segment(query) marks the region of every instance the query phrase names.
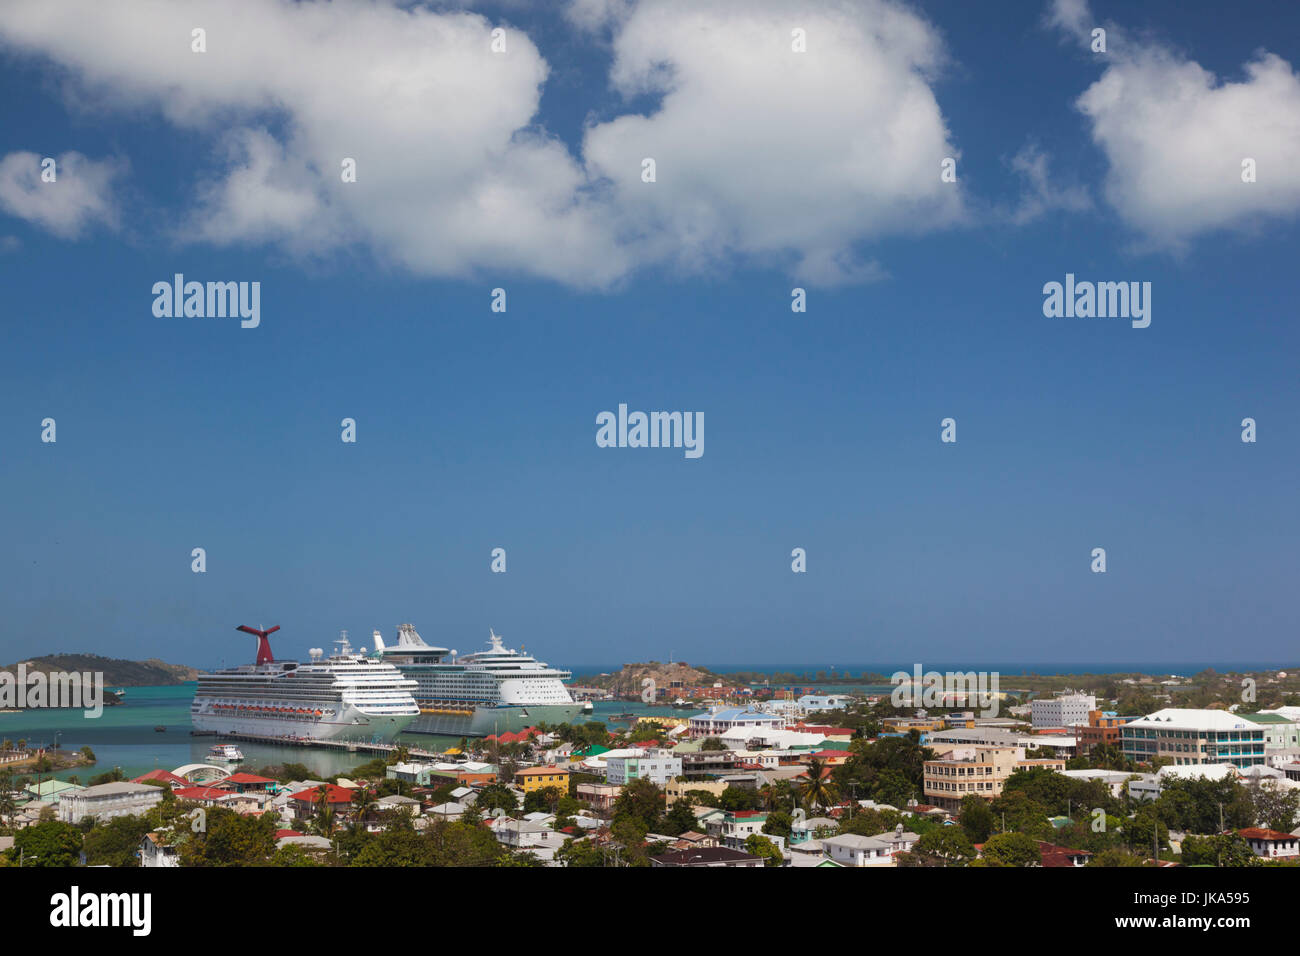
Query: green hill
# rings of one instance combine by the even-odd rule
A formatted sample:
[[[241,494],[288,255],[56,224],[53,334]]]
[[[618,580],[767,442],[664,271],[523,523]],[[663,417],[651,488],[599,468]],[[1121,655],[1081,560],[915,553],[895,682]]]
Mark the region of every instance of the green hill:
[[[197,679],[198,670],[186,666],[170,664],[157,659],[138,661],[109,658],[92,654],[55,654],[23,660],[0,669],[15,674],[19,663],[25,664],[26,674],[55,672],[104,673],[104,687],[110,690],[120,687],[174,685]]]

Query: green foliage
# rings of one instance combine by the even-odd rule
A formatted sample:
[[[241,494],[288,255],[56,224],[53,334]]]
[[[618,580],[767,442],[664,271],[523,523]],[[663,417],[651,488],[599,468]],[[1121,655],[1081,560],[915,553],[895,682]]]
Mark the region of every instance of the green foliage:
[[[997,819],[988,801],[974,794],[969,794],[962,799],[959,810],[959,823],[971,843],[984,843],[997,828]]]
[[[921,836],[911,851],[912,855],[924,861],[924,865],[937,866],[963,866],[976,857],[976,852],[970,840],[959,826],[947,826],[933,830]]]
[[[84,835],[83,847],[88,865],[97,866],[130,867],[139,865],[138,852],[144,836],[153,829],[149,818],[144,816],[124,816],[113,818],[102,824],[96,825]]]
[[[261,865],[267,863],[275,852],[275,832],[279,825],[274,815],[242,816],[227,808],[207,807],[205,832],[189,833],[189,837],[179,844],[179,858],[182,866],[202,866],[225,867]]]
[[[48,821],[24,828],[16,834],[12,854],[15,859],[21,859],[23,866],[66,867],[74,865],[78,862],[83,840],[82,832],[73,825],[57,821]]]
[[[793,820],[791,814],[783,810],[776,810],[769,813],[762,830],[766,834],[778,836],[788,839],[791,832]]]
[[[1251,850],[1245,840],[1236,834],[1205,836],[1187,835],[1181,844],[1181,861],[1185,866],[1202,865],[1229,867],[1251,867],[1259,865],[1259,859]]]
[[[664,794],[651,780],[641,778],[626,785],[614,802],[613,817],[615,824],[621,821],[634,821],[640,828],[642,835],[647,832],[658,831],[664,804]]]
[[[983,845],[982,856],[986,866],[1011,867],[1024,867],[1041,865],[1041,853],[1037,844],[1033,838],[1023,833],[1003,833],[992,837]]]
[[[756,790],[742,787],[728,786],[718,797],[717,804],[720,808],[731,812],[742,811],[751,811],[759,809],[760,798]]]
[[[745,841],[746,852],[764,858],[764,867],[780,867],[783,863],[783,856],[778,846],[766,837],[758,834],[751,834]]]

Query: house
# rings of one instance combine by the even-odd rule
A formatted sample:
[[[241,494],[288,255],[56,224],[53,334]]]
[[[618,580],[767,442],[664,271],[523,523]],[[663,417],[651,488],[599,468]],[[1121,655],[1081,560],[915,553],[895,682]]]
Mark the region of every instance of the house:
[[[114,782],[62,793],[58,802],[58,816],[61,821],[75,824],[87,817],[92,817],[101,822],[115,817],[141,815],[160,803],[164,796],[164,791],[156,786],[126,782]]]
[[[352,810],[352,791],[332,784],[323,784],[289,795],[289,804],[296,819],[304,819],[312,817],[317,810],[322,791],[326,794],[327,805],[336,813],[343,813]]]
[[[1256,856],[1273,859],[1300,857],[1300,838],[1293,834],[1262,828],[1246,828],[1238,831],[1240,836],[1246,841]]]
[[[765,865],[765,859],[741,851],[722,847],[702,847],[682,850],[671,850],[651,859],[651,867],[761,867]]]
[[[34,784],[27,784],[20,789],[18,796],[18,802],[33,801],[40,805],[56,805],[64,794],[74,793],[84,790],[82,786],[55,779],[50,779]]]
[[[1072,849],[1058,846],[1044,841],[1036,841],[1040,850],[1041,860],[1041,865],[1046,868],[1057,868],[1084,867],[1093,854],[1089,851]]]
[[[579,783],[576,787],[576,796],[578,800],[585,802],[595,809],[600,810],[610,810],[623,789],[622,785],[612,784],[588,783]]]
[[[433,818],[449,821],[458,820],[468,811],[468,804],[454,802],[448,802],[431,807],[426,813]]]
[[[147,783],[151,781],[168,784],[173,790],[192,786],[191,782],[173,773],[160,769],[156,769],[131,780],[135,783]]]
[[[239,793],[259,793],[274,792],[276,785],[275,780],[248,773],[238,772],[219,782],[219,786],[224,789],[229,789]]]
[[[179,867],[178,847],[164,841],[160,834],[156,832],[150,832],[143,837],[139,851],[140,867]]]
[[[570,771],[561,768],[540,766],[523,769],[517,772],[514,779],[516,785],[522,789],[525,794],[551,787],[560,790],[562,794],[568,794]]]
[[[820,839],[821,847],[828,855],[831,860],[844,866],[860,867],[875,866],[892,866],[893,862],[890,844],[878,838],[847,834]]]
[[[891,856],[899,853],[910,852],[920,838],[918,834],[905,830],[902,823],[896,825],[895,831],[877,835],[873,838],[885,843],[889,846]]]
[[[793,846],[815,840],[819,834],[826,836],[833,836],[838,830],[838,822],[828,817],[813,817],[792,821],[789,843]],[[820,844],[818,844],[818,852],[820,852]]]
[[[648,779],[657,786],[662,787],[682,774],[682,759],[670,751],[658,748],[649,748],[634,756],[618,757],[610,757],[606,759],[607,771],[607,783],[614,785],[624,785],[638,779]]]

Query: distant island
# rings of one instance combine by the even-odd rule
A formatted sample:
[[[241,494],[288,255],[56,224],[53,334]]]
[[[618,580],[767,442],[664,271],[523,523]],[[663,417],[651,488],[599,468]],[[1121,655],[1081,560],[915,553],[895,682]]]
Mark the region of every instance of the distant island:
[[[175,685],[196,680],[198,672],[195,668],[167,663],[156,658],[140,661],[110,658],[92,654],[55,654],[22,660],[0,670],[16,675],[19,664],[23,664],[26,674],[59,672],[70,673],[102,673],[106,690],[125,687]]]

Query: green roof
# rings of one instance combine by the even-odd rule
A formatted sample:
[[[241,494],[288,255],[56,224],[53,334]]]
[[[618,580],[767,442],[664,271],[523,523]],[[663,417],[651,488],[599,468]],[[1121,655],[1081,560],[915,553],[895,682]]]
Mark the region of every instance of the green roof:
[[[571,756],[578,757],[588,757],[597,756],[601,754],[609,752],[611,748],[596,744],[588,747],[573,751]]]
[[[1292,721],[1280,714],[1243,714],[1242,716],[1251,722],[1260,723],[1278,724],[1283,723],[1291,723]]]

